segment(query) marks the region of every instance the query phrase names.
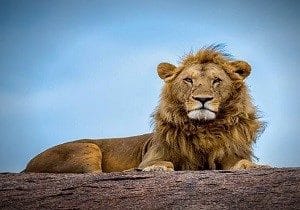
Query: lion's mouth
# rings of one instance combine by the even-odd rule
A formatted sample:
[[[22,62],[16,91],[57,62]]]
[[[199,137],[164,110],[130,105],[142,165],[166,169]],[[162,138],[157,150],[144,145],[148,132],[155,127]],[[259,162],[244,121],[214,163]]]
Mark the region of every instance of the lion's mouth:
[[[217,112],[205,107],[200,107],[202,108],[193,109],[196,110],[207,110],[211,112],[215,113]],[[193,111],[193,110],[192,109],[192,111]]]
[[[204,107],[199,107],[201,108],[196,108],[188,111],[188,112],[197,111],[208,111],[216,114],[217,112],[211,109]]]
[[[188,112],[188,116],[190,119],[199,120],[206,120],[204,121],[210,120],[214,120],[216,117],[216,112],[210,109],[203,107],[195,109],[194,109]]]

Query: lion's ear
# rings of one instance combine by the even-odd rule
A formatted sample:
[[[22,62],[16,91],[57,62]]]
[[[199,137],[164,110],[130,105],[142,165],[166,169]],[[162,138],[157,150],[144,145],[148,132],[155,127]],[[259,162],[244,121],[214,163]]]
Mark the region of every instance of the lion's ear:
[[[247,62],[243,61],[235,61],[231,62],[231,64],[234,68],[233,72],[234,76],[234,78],[241,80],[244,80],[248,75],[249,77],[249,75],[251,71],[251,67]]]
[[[157,67],[157,71],[160,78],[164,80],[166,82],[172,80],[176,74],[176,66],[172,64],[168,63],[160,63]]]

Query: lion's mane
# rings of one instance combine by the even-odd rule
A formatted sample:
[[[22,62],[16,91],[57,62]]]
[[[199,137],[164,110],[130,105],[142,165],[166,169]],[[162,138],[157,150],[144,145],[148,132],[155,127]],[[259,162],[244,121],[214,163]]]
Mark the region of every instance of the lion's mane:
[[[204,123],[194,121],[188,118],[184,110],[172,95],[170,90],[171,86],[166,85],[162,91],[159,104],[153,115],[154,129],[154,141],[159,144],[165,146],[162,148],[169,148],[162,151],[174,164],[175,170],[223,169],[221,161],[225,156],[229,156],[235,155],[242,159],[246,159],[251,160],[254,156],[252,150],[252,146],[255,142],[258,135],[262,132],[264,123],[259,121],[257,110],[253,105],[251,101],[246,84],[242,81],[238,81],[233,83],[236,87],[225,105],[221,109],[217,119]],[[228,75],[232,71],[232,67],[229,63],[232,58],[218,48],[220,46],[211,46],[201,50],[195,54],[191,53],[186,56],[180,64],[181,69],[195,63],[214,63],[222,67]]]

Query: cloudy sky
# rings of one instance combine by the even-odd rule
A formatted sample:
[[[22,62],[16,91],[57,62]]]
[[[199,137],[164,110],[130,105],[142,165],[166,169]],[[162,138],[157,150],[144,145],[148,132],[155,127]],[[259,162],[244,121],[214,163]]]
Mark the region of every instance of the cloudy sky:
[[[30,158],[51,146],[74,139],[130,136],[151,131],[150,116],[157,103],[162,83],[156,74],[156,65],[162,61],[177,63],[180,57],[191,50],[213,43],[226,43],[228,51],[237,58],[246,60],[252,65],[253,71],[247,81],[255,103],[259,108],[264,119],[269,125],[254,147],[256,156],[260,158],[259,162],[276,166],[300,166],[299,150],[300,123],[299,74],[300,32],[300,4],[297,0],[283,1],[276,0],[254,1],[229,0],[225,1],[161,1],[157,0],[149,1],[82,1],[60,1],[0,0],[0,171],[16,172],[22,170]]]

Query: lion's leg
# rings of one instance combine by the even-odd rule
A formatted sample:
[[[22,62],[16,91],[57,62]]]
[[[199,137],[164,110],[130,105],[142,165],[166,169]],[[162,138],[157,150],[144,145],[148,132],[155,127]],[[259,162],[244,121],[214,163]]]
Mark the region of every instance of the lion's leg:
[[[160,145],[157,145],[150,147],[142,159],[142,162],[139,164],[138,169],[144,171],[174,171],[174,166],[172,162],[165,160],[169,160],[170,158],[166,156],[166,153],[164,153],[164,148]]]
[[[25,172],[37,172],[60,173],[82,173],[97,172],[101,172],[101,162],[102,156],[100,148],[96,144],[90,143],[66,143],[49,149],[44,152],[40,154],[30,161],[25,170]]]

